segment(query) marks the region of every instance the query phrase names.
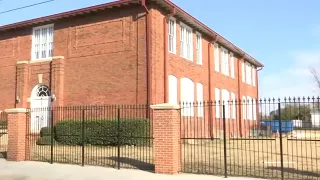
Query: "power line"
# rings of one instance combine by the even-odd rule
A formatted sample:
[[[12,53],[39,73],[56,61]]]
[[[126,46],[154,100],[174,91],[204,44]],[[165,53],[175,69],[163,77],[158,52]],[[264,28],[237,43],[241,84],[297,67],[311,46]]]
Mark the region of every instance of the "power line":
[[[0,14],[2,14],[18,10],[31,7],[34,6],[43,4],[48,3],[56,0],[47,0],[49,1],[45,1],[29,5],[17,8],[4,11],[0,12]],[[0,0],[0,1],[4,1],[2,0]]]

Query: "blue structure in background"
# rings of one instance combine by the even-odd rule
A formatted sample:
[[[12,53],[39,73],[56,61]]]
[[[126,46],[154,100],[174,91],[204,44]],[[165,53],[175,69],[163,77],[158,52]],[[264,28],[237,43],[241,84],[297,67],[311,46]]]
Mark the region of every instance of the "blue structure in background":
[[[272,132],[280,132],[280,121],[278,120],[263,120],[261,123],[265,125],[271,125],[272,129]],[[285,133],[292,132],[293,130],[293,121],[291,120],[281,120],[282,124],[282,132]]]

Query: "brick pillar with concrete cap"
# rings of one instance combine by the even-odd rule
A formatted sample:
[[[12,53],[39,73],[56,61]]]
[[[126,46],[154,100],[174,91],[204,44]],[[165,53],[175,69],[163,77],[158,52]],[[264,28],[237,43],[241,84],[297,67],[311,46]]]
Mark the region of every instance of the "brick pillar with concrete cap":
[[[17,108],[13,109],[6,109],[5,112],[7,113],[8,117],[7,119],[8,123],[8,145],[7,156],[7,160],[12,161],[24,161],[26,158],[26,120],[27,109],[23,108]]]
[[[180,172],[181,168],[181,160],[180,127],[180,106],[172,104],[159,104],[157,105],[152,105],[151,107],[153,110],[153,135],[154,139],[153,144],[154,156],[155,172],[163,174],[176,174]]]

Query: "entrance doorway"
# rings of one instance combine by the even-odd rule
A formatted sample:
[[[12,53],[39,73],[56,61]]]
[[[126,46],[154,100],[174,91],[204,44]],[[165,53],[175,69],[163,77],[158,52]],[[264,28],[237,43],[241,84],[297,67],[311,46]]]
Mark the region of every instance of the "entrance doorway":
[[[47,127],[50,123],[50,114],[51,100],[51,96],[50,91],[48,86],[41,84],[37,84],[33,89],[31,94],[30,103],[31,111],[30,118],[31,116],[30,123],[30,131],[35,132],[39,132],[42,127]]]

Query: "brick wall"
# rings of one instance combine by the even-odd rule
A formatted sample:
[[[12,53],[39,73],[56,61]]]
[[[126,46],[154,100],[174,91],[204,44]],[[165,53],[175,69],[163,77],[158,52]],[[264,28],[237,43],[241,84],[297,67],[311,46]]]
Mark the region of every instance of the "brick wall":
[[[257,99],[258,95],[257,87],[258,83],[256,74],[256,85],[255,87],[242,82],[241,57],[235,55],[234,60],[234,64],[235,78],[232,78],[221,73],[221,61],[220,64],[220,72],[215,72],[214,51],[214,45],[209,46],[209,43],[212,43],[213,39],[202,34],[202,65],[196,64],[196,31],[193,29],[193,61],[187,60],[180,56],[180,19],[176,17],[176,54],[168,52],[168,61],[167,71],[168,75],[174,75],[178,81],[178,102],[181,101],[180,91],[181,93],[180,79],[186,77],[192,80],[194,84],[194,100],[197,101],[197,94],[196,83],[202,83],[204,92],[203,99],[207,101],[210,100],[215,101],[215,88],[224,89],[234,93],[237,99],[242,99],[242,96],[248,96]],[[152,12],[153,21],[152,24],[153,39],[152,46],[157,48],[153,50],[153,62],[152,85],[153,103],[164,103],[164,78],[169,78],[164,76],[164,51],[169,51],[164,48],[164,38],[168,37],[166,33],[164,36],[164,27],[163,20],[166,14],[162,11],[156,8]],[[195,127],[189,126],[190,132],[203,132],[206,137],[210,135],[210,131],[214,131],[216,137],[218,129],[222,129],[222,122],[221,118],[215,118],[215,107],[212,107],[211,112],[211,117],[209,117],[209,107],[206,112],[203,119],[195,117],[190,119],[196,119],[200,122],[196,125],[201,129],[196,131]],[[237,121],[231,120],[227,121],[227,129],[230,134],[240,135],[239,128],[246,127],[249,125],[240,125],[244,122],[241,116],[242,109],[237,104]],[[211,99],[209,99],[209,75],[211,79]],[[213,129],[204,128],[212,125]],[[195,108],[195,116],[197,113],[197,108]],[[209,63],[211,68],[209,73]],[[220,111],[222,114],[222,107]],[[231,75],[231,71],[229,67],[230,73]],[[220,97],[222,94],[220,91]],[[246,122],[247,124],[252,122]],[[209,52],[210,54],[210,60],[209,57]]]
[[[26,65],[26,69],[23,65],[16,65],[20,61],[31,61],[32,27],[30,26],[16,30],[11,30],[0,34],[0,109],[16,107],[29,107],[27,100],[31,93],[32,88],[38,83],[38,74],[43,74],[43,83],[49,86],[56,87],[54,93],[57,97],[57,101],[52,105],[111,104],[146,104],[146,95],[147,91],[146,82],[146,63],[145,10],[139,5],[134,5],[121,8],[121,15],[119,15],[119,9],[113,9],[106,11],[101,11],[83,16],[79,16],[36,25],[34,27],[47,24],[54,23],[54,56],[64,56],[64,63],[63,68],[55,72],[63,75],[56,78],[56,82],[50,82],[54,76],[54,72],[55,62],[35,63]],[[18,96],[21,100],[21,104],[15,104],[15,97]]]

